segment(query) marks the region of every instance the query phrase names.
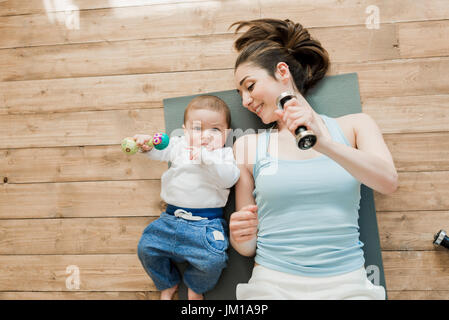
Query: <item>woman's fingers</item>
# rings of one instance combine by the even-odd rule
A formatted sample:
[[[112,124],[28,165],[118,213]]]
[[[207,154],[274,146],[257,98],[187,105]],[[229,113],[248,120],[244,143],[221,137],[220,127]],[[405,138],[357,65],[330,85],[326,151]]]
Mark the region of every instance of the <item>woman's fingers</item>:
[[[233,239],[239,242],[249,240],[254,238],[257,234],[258,221],[257,214],[257,205],[247,205],[240,209],[240,211],[234,212],[231,216],[229,226],[231,235]]]
[[[253,204],[248,204],[250,205],[247,205],[243,207],[238,211],[240,212],[245,211],[249,211],[255,213],[257,212],[257,205]]]

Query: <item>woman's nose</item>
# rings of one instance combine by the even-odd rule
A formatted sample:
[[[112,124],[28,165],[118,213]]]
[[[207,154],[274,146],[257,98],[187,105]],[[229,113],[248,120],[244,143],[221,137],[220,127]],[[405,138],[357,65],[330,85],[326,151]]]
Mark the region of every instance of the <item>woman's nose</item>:
[[[247,93],[243,93],[242,98],[242,103],[244,107],[248,108],[251,104],[253,101],[252,97]]]

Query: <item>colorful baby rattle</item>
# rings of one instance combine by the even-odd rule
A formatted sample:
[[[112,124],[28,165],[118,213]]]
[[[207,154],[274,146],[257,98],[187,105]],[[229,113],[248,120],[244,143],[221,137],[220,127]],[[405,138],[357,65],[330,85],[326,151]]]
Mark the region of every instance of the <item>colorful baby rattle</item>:
[[[157,133],[145,144],[149,146],[149,147],[153,147],[159,150],[163,150],[164,149],[168,146],[169,142],[169,137],[167,134],[163,133]],[[128,137],[124,139],[123,140],[121,144],[122,151],[130,155],[137,153],[138,149],[139,149],[136,142],[135,142],[133,138]]]

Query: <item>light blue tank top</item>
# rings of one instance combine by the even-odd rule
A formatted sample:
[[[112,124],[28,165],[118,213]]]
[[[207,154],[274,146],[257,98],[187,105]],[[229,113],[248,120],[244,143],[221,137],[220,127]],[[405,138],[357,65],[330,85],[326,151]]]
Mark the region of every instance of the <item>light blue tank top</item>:
[[[268,152],[270,129],[259,135],[255,163],[253,170],[255,185],[254,195],[258,209],[259,226],[255,261],[259,264],[275,270],[298,275],[318,277],[337,275],[353,271],[364,265],[363,244],[359,239],[358,213],[360,200],[360,182],[336,162],[324,155],[304,160],[283,160],[272,157]],[[336,120],[325,115],[321,115],[334,141],[350,146]]]

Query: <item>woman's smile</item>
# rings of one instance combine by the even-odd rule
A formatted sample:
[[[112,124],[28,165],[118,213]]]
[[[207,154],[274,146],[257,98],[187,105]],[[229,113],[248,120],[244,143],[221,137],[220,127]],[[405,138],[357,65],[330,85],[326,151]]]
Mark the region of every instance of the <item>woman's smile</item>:
[[[263,106],[263,103],[261,104],[255,109],[255,113],[259,116],[260,116],[260,113]]]

